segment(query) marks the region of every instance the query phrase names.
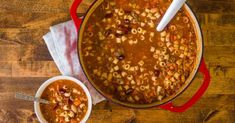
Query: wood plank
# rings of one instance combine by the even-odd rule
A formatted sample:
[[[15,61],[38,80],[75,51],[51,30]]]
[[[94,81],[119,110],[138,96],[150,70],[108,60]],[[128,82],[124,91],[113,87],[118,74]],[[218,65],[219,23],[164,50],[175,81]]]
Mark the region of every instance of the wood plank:
[[[215,13],[217,14],[199,14],[199,21],[201,25],[204,37],[205,46],[234,46],[235,36],[234,37],[235,29],[235,14],[231,14],[223,13],[219,14]]]
[[[19,105],[17,105],[17,108],[23,108],[27,105],[31,103],[26,101],[20,100],[16,100],[13,98],[15,93],[21,90],[25,93],[30,95],[34,95],[41,84],[49,78],[14,78],[12,81],[9,77],[8,80],[5,78],[1,78],[0,81],[0,87],[1,89],[5,89],[5,91],[2,90],[0,94],[0,99],[1,103],[0,108],[8,107],[8,109],[10,105],[15,106],[10,103],[15,103],[15,101],[17,101]],[[192,107],[196,109],[199,108],[207,108],[209,109],[215,107],[219,107],[225,109],[235,109],[235,104],[234,106],[235,98],[235,94],[220,94],[214,93],[208,94],[209,89],[203,96],[203,97]],[[105,101],[98,104],[97,105],[97,106],[93,108],[97,110],[101,109],[105,109],[109,110],[116,109],[116,110],[121,109],[129,109],[125,107],[121,107],[116,104],[115,104]],[[184,93],[179,96],[173,101],[176,106],[178,105],[182,105],[183,104],[192,97],[191,95],[195,93],[193,92],[190,93]],[[151,108],[148,110],[159,110],[159,108]],[[195,90],[190,90],[190,88],[189,88],[185,91],[193,91]],[[225,103],[220,103],[222,102],[227,102]],[[8,84],[5,83],[9,82],[8,83]],[[9,87],[8,88],[8,89],[5,88]]]
[[[37,0],[39,1],[23,0],[20,1],[16,0],[11,0],[7,2],[3,0],[0,0],[1,4],[0,11],[3,12],[8,12],[10,11],[15,12],[13,11],[21,12],[25,12],[32,13],[30,12],[47,13],[68,13],[72,2],[71,0],[69,1],[64,1],[58,0],[51,2],[53,1],[47,0]],[[218,13],[218,12],[222,13],[222,12],[226,13],[230,13],[234,12],[234,9],[233,4],[234,6],[234,1],[220,1],[200,0],[192,0],[188,2],[193,8],[194,11],[201,13]],[[79,12],[85,12],[88,7],[94,0],[87,0],[83,2],[79,8]],[[7,3],[10,2],[11,4]]]
[[[205,14],[205,15],[207,18],[207,24],[210,26],[223,26],[234,27],[235,25],[235,13],[231,14],[225,13],[220,13],[222,14],[215,13],[217,14]],[[235,6],[235,3],[234,4]]]
[[[20,100],[17,100],[13,99],[15,92],[21,91],[28,94],[33,95],[34,95],[41,84],[45,81],[51,77],[0,77],[0,101],[1,103],[0,108],[9,107],[10,105],[15,106],[12,103],[18,102],[18,108],[25,108],[23,107],[31,103]],[[234,103],[235,101],[235,92],[233,88],[235,82],[230,83],[226,83],[222,81],[212,81],[211,84],[206,92],[200,100],[195,104],[194,108],[205,108],[222,107],[225,109],[234,109],[235,107]],[[187,90],[175,99],[174,98],[174,103],[177,105],[181,105],[191,98],[192,96],[200,85],[200,81],[196,81],[200,78],[198,76],[187,89]],[[127,109],[124,107],[120,108],[120,107],[115,104],[114,104],[107,102],[103,102],[99,104],[93,109],[105,109],[109,110],[116,109]],[[225,104],[220,102],[226,102],[226,106]],[[154,108],[150,110],[157,110]]]
[[[15,92],[15,90],[26,90],[26,91],[31,93],[32,91],[32,89],[37,90],[41,83],[48,79],[50,77],[29,77],[31,78],[20,77],[8,78],[10,77],[4,78],[6,77],[1,77],[0,80],[0,92]],[[218,79],[213,77],[210,85],[207,91],[206,90],[206,94],[235,94],[235,90],[233,88],[235,85],[235,80],[233,79],[222,79],[224,80]],[[181,94],[183,98],[184,97],[191,97],[197,90],[200,86],[202,81],[202,79],[198,77],[195,78],[195,79],[189,87]]]
[[[177,114],[179,113],[172,113],[167,111],[161,110],[157,110],[158,108],[147,109],[143,110],[134,110],[125,108],[117,106],[118,105],[111,105],[116,107],[113,108],[112,106],[112,110],[103,109],[98,109],[95,107],[100,107],[100,105],[94,106],[91,117],[90,116],[90,121],[95,121],[100,120],[103,122],[111,122],[111,121],[115,122],[116,120],[120,120],[124,118],[130,119],[132,120],[136,120],[139,122],[152,122],[156,121],[167,122],[172,122],[172,119],[178,119],[182,121],[188,122],[196,120],[207,120],[207,121],[212,119],[216,120],[213,118],[207,118],[208,116],[211,112],[212,111],[216,110],[217,113],[223,111],[224,111],[228,112],[227,117],[232,118],[231,116],[233,116],[234,112],[234,106],[229,108],[228,105],[232,105],[233,104],[228,100],[226,101],[230,102],[226,105],[219,103],[218,98],[214,98],[213,100],[207,100],[208,98],[207,96],[206,101],[207,105],[199,103],[198,103],[193,107],[187,111],[188,112]],[[16,109],[33,110],[31,109],[24,109],[24,106],[27,106],[27,104],[31,105],[30,102],[25,102],[26,103],[25,105],[24,102],[18,102],[19,106]],[[128,115],[131,111],[132,113],[130,114],[134,114],[137,117],[131,118],[134,115],[128,116],[130,115],[126,116],[126,112]],[[151,116],[155,113],[158,117]],[[220,105],[213,105],[215,102]],[[121,112],[124,116],[118,114]],[[232,99],[230,98],[232,97],[224,99],[224,100],[228,99]],[[200,100],[204,101],[206,100],[202,99]],[[231,118],[229,121],[233,121]],[[214,107],[217,106],[215,110]],[[119,115],[117,116],[112,116],[114,115]],[[199,107],[196,105],[200,105]],[[100,113],[99,115],[96,113]],[[3,109],[7,110],[6,108]],[[212,103],[213,107],[211,105]],[[224,96],[219,96],[222,97]],[[233,101],[235,100],[230,100]],[[32,107],[34,106],[29,106]],[[226,106],[228,107],[224,107],[225,106]],[[156,119],[159,118],[158,120]]]
[[[29,13],[33,12],[42,13],[69,13],[69,10],[71,5],[73,1],[74,0],[52,0],[54,1],[48,0],[39,0],[35,1],[29,0],[10,0],[6,1],[4,0],[0,0],[1,5],[0,8],[0,12],[25,12]],[[94,0],[84,0],[79,7],[78,12],[85,12],[85,11]]]
[[[41,13],[27,13],[17,12],[13,13],[11,12],[8,12],[4,13],[0,13],[1,18],[0,19],[0,28],[15,28],[32,29],[48,29],[48,27],[57,23],[60,23],[71,19],[69,13],[47,13],[49,14]],[[12,19],[13,18],[15,19]]]
[[[42,36],[49,32],[49,27],[48,25],[47,29],[30,29],[16,28],[12,28],[0,29],[0,45],[26,45],[24,44],[32,45],[32,44],[36,45],[40,45],[45,44],[42,38]]]
[[[89,123],[94,123],[92,122],[101,123],[107,122],[118,123],[122,122],[126,123],[130,123],[134,122],[139,123],[145,122],[146,123],[177,123],[196,122],[194,123],[201,122],[206,122],[210,123],[219,122],[227,122],[232,123],[234,120],[233,114],[234,116],[234,110],[218,110],[210,109],[204,110],[206,109],[201,109],[199,110],[194,110],[188,111],[184,113],[175,113],[169,112],[162,110],[113,110],[112,112],[105,110],[93,110],[93,111],[88,122]],[[7,118],[10,123],[15,121],[28,122],[26,121],[36,122],[35,114],[29,110],[22,109],[14,110],[14,111],[5,110],[1,110],[0,114],[8,114],[6,115],[2,115],[3,119],[5,119],[1,121],[8,121],[6,120]]]
[[[1,4],[0,11],[2,12],[15,11],[22,12],[26,12],[31,13],[29,12],[47,13],[51,12],[52,13],[65,13],[69,12],[69,8],[72,2],[71,0],[67,1],[56,0],[52,2],[53,1],[47,0],[37,0],[39,1],[23,0],[20,1],[14,0],[7,1],[11,3],[12,4],[10,4],[3,0],[0,0]],[[234,12],[234,6],[233,8],[234,2],[235,1],[226,1],[198,0],[193,0],[189,1],[189,3],[193,8],[196,12],[205,13],[216,13],[220,12],[220,13],[224,12],[229,13]],[[85,0],[79,8],[80,11],[85,11],[88,7],[94,0]]]
[[[49,77],[54,76],[61,75],[58,70],[54,62],[52,61],[36,62],[31,61],[33,62],[29,61],[25,61],[27,62],[16,62],[14,63],[13,61],[12,68],[12,77],[25,77],[29,76],[34,77]]]
[[[5,110],[6,109],[1,109],[0,112],[0,122],[3,123],[40,123],[37,120],[35,113],[32,112],[33,108],[32,110],[20,109],[16,109],[16,111],[13,107],[13,109]]]
[[[27,61],[29,62],[1,62],[0,67],[0,76],[3,77],[49,77],[53,76],[60,75],[60,74],[53,61],[37,61],[31,62]],[[208,93],[213,94],[211,93],[226,94],[233,94],[235,93],[233,89],[233,88],[235,84],[235,79],[234,74],[235,68],[233,67],[228,67],[228,68],[218,65],[214,66],[210,66],[210,73],[212,78],[211,82],[211,86],[214,89],[210,89],[209,88]],[[196,84],[190,87],[195,90],[201,85],[202,79],[202,75],[198,74],[193,82]],[[193,93],[194,91],[190,92]]]
[[[235,52],[235,48],[233,47],[225,46],[227,47],[216,47],[210,46],[212,47],[205,47],[204,50],[204,55],[206,59],[207,62],[213,62],[215,61],[220,63],[233,62],[234,62],[235,57],[234,56]]]
[[[1,46],[0,44],[0,54],[1,54],[0,58],[3,58],[0,61],[11,61],[32,60],[40,61],[47,60],[51,60],[51,58],[47,49],[45,45],[41,45],[31,46],[30,45],[24,46],[10,46],[12,45],[6,46]],[[234,63],[235,59],[234,55],[235,53],[235,47],[233,46],[222,46],[224,47],[218,46],[205,46],[204,49],[204,56],[206,59],[206,60],[208,63],[216,61],[222,65],[223,64]],[[6,49],[8,49],[7,52],[6,51],[5,53]]]
[[[1,5],[0,11],[3,12],[11,11],[12,12],[16,11],[21,12],[43,12],[41,13],[50,12],[58,13],[61,12],[67,12],[70,5],[72,1],[66,1],[56,0],[53,2],[52,2],[49,0],[43,0],[35,1],[27,0],[23,0],[17,1],[19,0],[14,0],[6,1],[2,0],[0,1],[2,6]],[[11,4],[7,3],[10,2]]]
[[[114,110],[111,112],[107,110],[94,110],[91,115],[88,121],[88,123],[102,123],[106,122],[113,123],[126,123],[132,121],[133,118],[134,120],[135,115],[134,110]]]
[[[48,79],[50,78],[48,77],[12,77],[14,78],[8,77],[0,77],[0,101],[3,107],[4,105],[2,104],[8,105],[8,103],[15,103],[15,101],[13,101],[14,93],[18,91],[22,91],[28,94],[33,95],[34,95],[41,84]],[[231,88],[234,87],[234,81],[229,83],[225,83],[221,86],[221,81],[217,82],[212,81],[211,84],[206,92],[201,99],[200,101],[194,106],[199,107],[203,106],[204,108],[221,107],[221,106],[225,108],[235,108],[234,101],[235,103],[235,91]],[[174,100],[175,105],[180,105],[184,103],[192,97],[192,96],[200,85],[200,81],[193,81],[191,85],[179,96]],[[113,105],[117,105],[116,104],[108,103],[103,102],[105,103],[98,104],[97,108],[94,109],[112,109]],[[22,103],[25,101],[18,100],[20,108],[27,104]],[[226,101],[226,105],[225,106],[222,102]],[[215,91],[217,90],[222,90],[220,91]],[[103,107],[101,108],[98,107]]]
[[[26,59],[22,61],[31,60],[32,60],[32,57],[33,57],[40,61],[40,60],[47,59],[48,56],[49,58],[49,53],[45,50],[47,50],[45,46],[42,46],[38,45],[35,50],[35,47],[33,46],[34,47],[28,46],[0,46],[3,48],[0,48],[2,52],[1,52],[1,58],[3,58],[1,61],[7,61],[8,58],[10,61],[10,57],[14,60],[12,61],[16,60],[20,61],[20,59]],[[220,65],[225,65],[232,64],[229,66],[233,65],[235,58],[234,56],[233,58],[235,51],[235,47],[231,46],[222,47],[220,46],[206,46],[205,48],[204,55],[208,63],[217,61],[216,62]],[[9,53],[7,53],[3,52],[4,50],[4,48],[9,49],[11,49]],[[29,53],[32,53],[35,55],[33,56],[29,57]],[[19,55],[18,51],[21,51],[20,57],[16,55]],[[21,49],[21,48],[25,48],[26,50]],[[15,55],[9,56],[7,55],[10,55],[13,54]],[[25,51],[29,50],[28,53]],[[40,56],[35,56],[36,55],[42,55]],[[36,50],[37,48],[38,47],[38,50]],[[5,60],[4,57],[5,58],[7,59]],[[32,49],[32,52],[31,51]],[[39,52],[36,52],[37,51]]]
[[[0,76],[3,77],[5,76],[8,77],[6,76],[11,77],[12,75],[12,64],[7,62],[1,62],[0,65]]]
[[[235,110],[234,102],[235,100],[235,95],[230,95],[226,94],[222,95],[211,94],[207,95],[209,94],[205,95],[196,103],[189,109],[207,109],[220,108],[226,110]],[[21,109],[21,108],[30,110],[33,106],[33,103],[31,102],[14,99],[14,96],[15,92],[11,92],[7,93],[1,93],[0,95],[3,96],[8,96],[4,98],[0,97],[1,103],[0,108],[3,109],[17,108]],[[117,110],[127,110],[130,108],[123,107],[119,105],[112,103],[107,103],[107,101],[102,101],[104,102],[100,102],[100,103],[93,106],[93,110],[110,110],[108,111]],[[181,96],[181,97],[174,99],[173,102],[175,106],[179,106],[183,105],[186,101],[190,99],[191,97],[188,96],[184,97]],[[162,109],[158,107],[154,107],[152,108],[148,108],[145,110],[162,110]],[[33,92],[26,91],[25,93],[28,94],[33,95],[37,92]],[[18,105],[16,106],[13,104],[17,103]]]
[[[88,123],[93,123],[93,122],[97,123],[110,122],[114,123],[127,122],[132,119],[129,119],[134,117],[134,115],[135,115],[133,110],[115,110],[111,112],[106,110],[96,110],[98,111],[93,111],[88,121]],[[36,118],[35,113],[32,112],[33,109],[29,110],[24,109],[20,109],[6,110],[2,109],[1,111],[0,109],[0,114],[4,114],[1,116],[0,117],[0,122],[14,123],[18,122],[23,123],[34,122],[38,122]]]
[[[46,81],[46,80],[50,78],[48,77],[36,77],[24,78],[4,77],[0,77],[0,93],[6,93],[4,94],[15,92],[18,90],[25,90],[24,92],[29,94],[34,95],[41,84]],[[0,99],[3,99],[7,97],[5,97],[0,97]]]
[[[234,102],[235,100],[235,95],[227,95],[229,94],[223,95],[218,95],[213,94],[209,95],[206,95],[201,98],[198,102],[191,107],[190,107],[188,111],[193,110],[203,109],[204,110],[214,109],[229,110],[235,110]],[[8,93],[4,93],[0,94],[2,96],[7,96],[7,98],[0,98],[1,102],[0,108],[8,110],[9,109],[21,109],[32,110],[33,106],[33,104],[32,102],[15,99],[14,100],[14,96],[15,92],[12,92]],[[107,100],[93,106],[93,111],[98,110],[106,110],[111,112],[114,110],[120,111],[123,110],[130,110],[130,108],[125,107],[112,103],[107,103]],[[188,97],[182,97],[174,99],[173,102],[175,106],[180,106],[184,104],[190,97],[186,96]],[[158,107],[153,107],[151,108],[146,108],[145,110],[153,111],[154,110],[164,110]],[[24,92],[27,94],[31,94],[29,93],[31,92]],[[31,95],[33,95],[36,93],[32,93]],[[17,106],[15,105],[13,104],[17,104]]]
[[[208,34],[207,38],[208,36],[207,47],[208,45],[211,46],[235,46],[235,29],[227,29],[223,30],[208,30]]]
[[[47,45],[41,45],[37,44],[39,45],[0,45],[0,57],[1,61],[51,61],[53,60],[46,46]]]
[[[161,111],[153,110],[155,111],[143,110],[136,110],[136,122],[139,123],[143,122],[152,123],[188,123],[188,122],[192,123],[211,122],[234,122],[234,110],[216,110],[212,109],[206,110],[202,108],[203,109],[197,109],[195,110],[191,109],[183,113],[175,113],[171,112]],[[211,116],[211,113],[215,114]],[[227,117],[224,117],[225,116]]]
[[[162,110],[113,110],[112,112],[105,110],[93,110],[93,111],[88,122],[89,123],[102,123],[106,122],[119,123],[121,122],[126,123],[130,123],[134,122],[139,123],[145,122],[146,123],[182,123],[191,122],[195,123],[200,122],[206,122],[210,123],[219,122],[227,122],[232,123],[234,120],[234,110],[218,110],[210,109],[204,110],[206,109],[201,109],[199,110],[194,110],[188,111],[184,113],[175,113],[169,112]],[[18,109],[13,111],[5,110],[1,110],[0,114],[4,114],[6,115],[2,115],[1,121],[4,122],[8,121],[9,123],[22,122],[37,122],[35,116],[35,115],[32,111],[23,109]]]
[[[32,15],[35,15],[31,13],[27,17],[29,18],[24,18],[23,20],[17,19],[15,20],[19,20],[23,22],[22,23],[16,22],[17,21],[10,19],[12,18],[11,16],[15,16],[18,14],[10,15],[9,19],[0,19],[0,22],[2,22],[4,26],[1,27],[8,27],[10,28],[0,29],[0,40],[1,40],[0,44],[4,44],[2,43],[9,44],[33,44],[38,43],[42,44],[43,43],[42,36],[48,32],[48,29],[50,25],[52,25],[69,20],[70,18],[68,14],[64,14],[52,15],[44,16],[44,15],[40,13],[34,16],[39,18],[38,19],[32,20]],[[235,16],[230,14],[229,15],[219,14],[204,14],[206,15],[200,14],[199,18],[202,25],[203,32],[206,46],[234,46],[234,44],[232,43],[235,39],[234,38],[234,30],[231,25],[231,24],[235,24],[234,18]],[[226,23],[221,23],[224,22],[224,17],[230,17]],[[212,42],[216,42],[218,44],[212,44]],[[9,16],[4,15],[3,16],[3,17],[7,17]],[[213,40],[221,40],[217,42]],[[223,29],[220,28],[219,29],[222,25]],[[203,26],[206,24],[208,26]],[[226,27],[229,29],[224,29]],[[208,18],[212,18],[213,19],[208,19]],[[17,27],[18,28],[13,28],[13,27]],[[222,38],[226,37],[226,39]],[[45,20],[46,17],[46,22]]]
[[[193,10],[197,13],[234,13],[235,11],[235,7],[234,9],[235,2],[234,0],[230,1],[214,0],[192,0],[188,1],[189,5],[192,6]]]
[[[45,45],[44,40],[43,42],[42,36],[48,32],[50,30],[46,29],[27,29],[23,30],[19,29],[11,29],[1,30],[0,28],[0,45],[19,45],[17,44],[24,45]],[[205,46],[235,46],[235,30],[233,29],[209,29],[205,27],[203,27],[204,40]]]
[[[47,29],[49,26],[66,21],[71,19],[69,13],[55,13],[57,14],[51,13],[46,14],[42,13],[25,13],[17,12],[13,13],[7,12],[5,13],[0,13],[1,18],[0,19],[0,28],[14,28],[33,29],[41,27],[39,28],[42,29]],[[197,18],[198,17],[200,24],[208,26],[226,26],[229,28],[234,28],[233,25],[235,25],[235,14],[219,13],[213,14],[215,13],[210,14],[198,13],[196,13]],[[80,16],[82,15],[80,14],[79,14]],[[11,19],[14,18],[16,19]]]
[[[1,62],[0,65],[0,77],[35,77],[50,77],[54,76],[61,75],[56,66],[54,62],[52,61],[23,61],[21,62]]]

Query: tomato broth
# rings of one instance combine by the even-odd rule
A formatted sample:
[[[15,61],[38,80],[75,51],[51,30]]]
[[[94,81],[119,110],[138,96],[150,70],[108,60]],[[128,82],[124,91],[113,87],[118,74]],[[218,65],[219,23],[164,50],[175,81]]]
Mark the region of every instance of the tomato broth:
[[[147,104],[162,100],[177,93],[184,84],[195,66],[197,55],[197,38],[193,24],[185,8],[181,9],[174,18],[162,32],[157,32],[156,28],[163,15],[170,4],[172,0],[105,0],[91,15],[86,24],[81,43],[81,54],[83,65],[88,76],[92,80],[95,85],[107,95],[120,101],[136,104]]]

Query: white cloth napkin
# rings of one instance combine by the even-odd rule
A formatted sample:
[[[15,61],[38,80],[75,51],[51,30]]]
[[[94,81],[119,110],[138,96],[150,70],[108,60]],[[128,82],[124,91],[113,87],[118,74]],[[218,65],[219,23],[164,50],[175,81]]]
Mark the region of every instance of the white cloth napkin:
[[[72,76],[77,78],[81,81],[85,83],[91,94],[93,103],[94,104],[98,103],[104,100],[104,97],[99,94],[88,81],[83,72],[82,71],[78,58],[77,47],[77,35],[76,28],[72,20],[67,22],[63,23],[50,27],[50,32],[49,32],[45,35],[43,37],[51,55],[57,66],[60,72],[64,75]]]

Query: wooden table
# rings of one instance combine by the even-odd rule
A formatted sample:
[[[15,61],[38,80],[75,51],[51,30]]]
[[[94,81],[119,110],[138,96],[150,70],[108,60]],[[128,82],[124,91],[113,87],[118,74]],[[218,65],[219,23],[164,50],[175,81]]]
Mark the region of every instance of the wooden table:
[[[70,20],[69,10],[72,0],[0,0],[0,123],[37,122],[37,119],[33,111],[33,103],[14,99],[15,92],[21,91],[33,95],[42,83],[49,78],[60,74],[52,59],[42,38],[42,36],[48,32],[51,25],[57,24],[65,21]],[[89,119],[89,123],[108,123],[112,122],[117,123],[121,122],[128,123],[132,123],[136,122],[140,123],[157,122],[162,123],[166,122],[181,123],[199,123],[203,122],[220,123],[230,123],[235,122],[235,0],[188,0],[200,21],[204,35],[205,49],[204,56],[212,78],[210,86],[204,96],[190,109],[183,113],[174,113],[157,108],[146,109],[142,110],[124,108],[106,101],[96,105],[93,109],[92,114]],[[201,84],[202,76],[198,73],[196,78],[188,89],[179,97],[173,102],[177,105],[182,104],[191,97]],[[87,8],[93,0],[85,0],[77,12],[81,13],[85,12]]]

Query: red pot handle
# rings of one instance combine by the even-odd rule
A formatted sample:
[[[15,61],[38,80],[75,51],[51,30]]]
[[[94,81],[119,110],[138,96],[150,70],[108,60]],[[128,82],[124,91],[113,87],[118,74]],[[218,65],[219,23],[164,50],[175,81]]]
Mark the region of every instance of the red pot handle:
[[[204,76],[204,80],[201,87],[199,89],[191,99],[183,105],[181,106],[174,106],[172,102],[165,104],[161,106],[160,107],[167,110],[174,112],[183,112],[185,111],[198,101],[205,92],[207,89],[209,85],[210,81],[210,75],[205,63],[204,59],[203,57],[199,68],[199,72],[201,72]]]
[[[78,17],[76,12],[78,7],[82,1],[83,0],[74,0],[74,1],[70,9],[70,14],[72,19],[75,24],[77,31],[77,33],[80,28],[81,22],[82,24],[82,19]]]

